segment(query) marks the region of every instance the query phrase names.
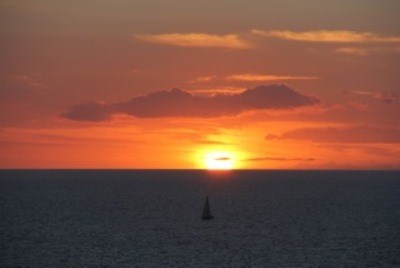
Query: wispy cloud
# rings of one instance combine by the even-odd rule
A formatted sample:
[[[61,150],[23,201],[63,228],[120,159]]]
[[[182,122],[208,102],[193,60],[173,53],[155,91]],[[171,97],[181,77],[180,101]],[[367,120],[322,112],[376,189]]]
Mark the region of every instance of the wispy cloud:
[[[232,159],[229,157],[218,157],[220,158],[216,158],[213,160],[224,161],[228,161]]]
[[[355,47],[342,47],[337,49],[336,48],[335,52],[340,54],[344,54],[358,56],[365,56],[369,54],[370,50],[365,48]]]
[[[261,74],[235,74],[237,75],[232,75],[225,77],[225,80],[236,81],[268,81],[289,80],[314,80],[319,79],[318,77],[314,76],[308,76],[288,75],[281,75]]]
[[[189,81],[189,83],[205,82],[209,82],[218,78],[217,77],[216,75],[211,75],[209,76],[204,76],[198,77],[194,79]]]
[[[42,87],[45,85],[37,79],[34,75],[19,74],[12,76],[13,80],[21,82],[29,86],[34,87]]]
[[[209,75],[211,76],[202,76],[189,81],[187,83],[207,83],[213,81],[234,81],[255,82],[266,82],[273,81],[296,80],[316,80],[321,78],[317,76],[295,75],[284,75],[268,74],[246,73],[243,74],[235,74],[223,76]]]
[[[315,161],[315,158],[295,158],[277,157],[256,157],[254,158],[249,158],[244,160],[249,161],[304,161],[308,162],[311,161]]]
[[[206,95],[225,94],[237,94],[242,92],[246,90],[246,88],[240,87],[235,87],[231,86],[231,87],[226,86],[225,87],[221,87],[201,88],[196,88],[188,90],[188,91],[197,95]]]
[[[267,135],[266,139],[270,140],[274,139],[305,140],[320,143],[400,143],[400,129],[391,127],[358,126],[350,127],[341,128],[337,127],[317,128],[302,128],[287,132],[280,136],[272,135]]]
[[[250,32],[257,35],[267,37],[272,37],[282,39],[295,41],[312,42],[339,43],[400,43],[400,36],[386,36],[380,35],[370,32],[363,32],[340,30],[328,30],[306,31],[297,32],[293,31],[285,30],[273,30],[267,31],[254,29]]]
[[[373,53],[382,52],[390,52],[399,53],[400,51],[397,47],[378,46],[376,47],[341,47],[336,49],[335,52],[341,54],[345,54],[355,56],[365,56],[369,55]]]
[[[134,37],[139,40],[146,42],[153,43],[169,45],[184,47],[191,47],[214,48],[241,49],[250,49],[254,47],[254,44],[242,38],[238,35],[234,34],[221,35],[201,33],[166,33],[164,34],[135,34]]]
[[[370,97],[377,100],[382,101],[387,104],[391,104],[399,100],[400,98],[400,96],[397,94],[393,92],[389,92],[371,91],[353,91],[352,93],[365,96]]]
[[[202,139],[197,139],[192,141],[198,144],[215,145],[226,145],[230,143],[228,143],[216,140]]]

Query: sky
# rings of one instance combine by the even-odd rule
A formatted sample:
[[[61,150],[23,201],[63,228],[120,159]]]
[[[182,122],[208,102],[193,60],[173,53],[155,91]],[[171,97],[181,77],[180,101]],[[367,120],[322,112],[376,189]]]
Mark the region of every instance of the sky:
[[[205,0],[201,1],[183,0],[79,0],[1,0],[0,8],[0,168],[158,168],[201,169],[216,165],[242,169],[400,169],[400,8],[398,0],[305,0],[301,1],[279,0]]]

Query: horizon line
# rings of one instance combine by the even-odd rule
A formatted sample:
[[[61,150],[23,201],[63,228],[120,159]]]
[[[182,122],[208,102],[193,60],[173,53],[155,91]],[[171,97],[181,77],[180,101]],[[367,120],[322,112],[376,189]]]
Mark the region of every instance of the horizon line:
[[[267,169],[241,169],[219,170],[214,170],[199,168],[0,168],[0,172],[5,171],[203,171],[219,173],[225,173],[239,171],[387,171],[400,172],[400,169],[361,169],[363,168],[355,169],[295,169],[273,169],[275,168]]]

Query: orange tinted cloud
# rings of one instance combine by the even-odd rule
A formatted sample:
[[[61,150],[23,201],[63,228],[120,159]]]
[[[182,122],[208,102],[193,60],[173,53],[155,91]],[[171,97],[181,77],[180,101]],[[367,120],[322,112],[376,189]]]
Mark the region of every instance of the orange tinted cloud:
[[[335,50],[336,53],[352,55],[359,56],[364,56],[368,55],[371,50],[366,48],[354,47],[343,47]]]
[[[225,87],[220,87],[202,88],[198,88],[187,90],[197,95],[206,95],[225,94],[237,94],[242,92],[246,90],[245,88],[241,87],[236,87],[230,86],[232,87],[227,86]]]
[[[369,32],[362,32],[339,30],[328,30],[308,31],[298,32],[286,30],[273,30],[269,31],[257,30],[252,30],[252,33],[260,36],[271,37],[288,40],[310,42],[342,43],[400,43],[400,36],[384,36]]]
[[[213,80],[217,79],[217,76],[213,75],[209,76],[204,76],[198,77],[188,82],[190,83],[205,82],[209,82]]]
[[[243,39],[239,36],[235,34],[221,35],[210,34],[200,33],[168,33],[166,34],[135,34],[134,37],[139,40],[146,42],[153,43],[170,45],[184,47],[192,47],[215,48],[244,49],[250,49],[254,47],[254,45],[248,41]]]
[[[365,56],[369,55],[373,53],[383,52],[388,53],[399,53],[400,51],[397,47],[379,46],[375,46],[377,47],[345,47],[337,48],[335,51],[336,53],[357,56]]]
[[[286,80],[312,80],[319,79],[318,77],[314,76],[307,76],[279,75],[259,74],[235,74],[237,75],[232,75],[228,76],[225,78],[226,80],[239,81],[267,81]]]

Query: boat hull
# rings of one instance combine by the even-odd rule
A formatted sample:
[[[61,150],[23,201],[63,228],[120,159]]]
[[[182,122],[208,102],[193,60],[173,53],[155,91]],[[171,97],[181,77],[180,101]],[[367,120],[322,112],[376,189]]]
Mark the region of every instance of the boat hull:
[[[211,215],[205,215],[207,216],[202,216],[202,220],[210,220],[215,218]]]

